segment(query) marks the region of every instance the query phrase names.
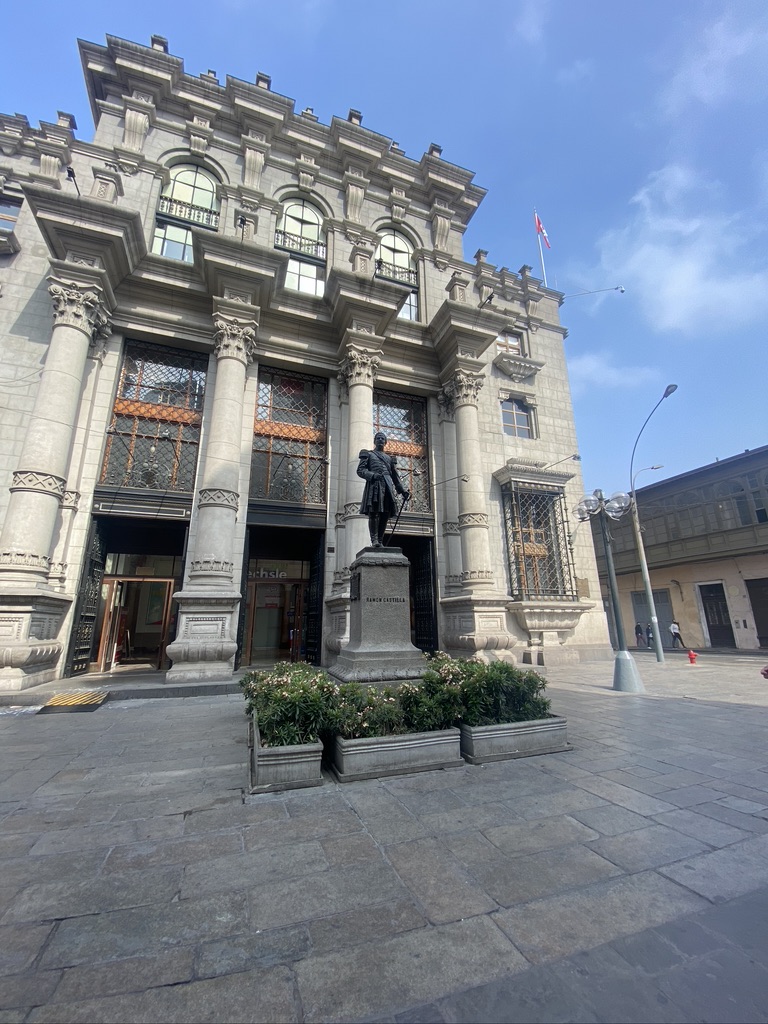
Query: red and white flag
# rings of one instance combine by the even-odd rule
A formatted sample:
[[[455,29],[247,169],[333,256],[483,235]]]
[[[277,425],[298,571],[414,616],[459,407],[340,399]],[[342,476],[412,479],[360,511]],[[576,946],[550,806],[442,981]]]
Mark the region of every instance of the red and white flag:
[[[549,250],[551,247],[546,230],[543,225],[536,211],[534,211],[536,230],[537,234],[542,236],[544,243]]]

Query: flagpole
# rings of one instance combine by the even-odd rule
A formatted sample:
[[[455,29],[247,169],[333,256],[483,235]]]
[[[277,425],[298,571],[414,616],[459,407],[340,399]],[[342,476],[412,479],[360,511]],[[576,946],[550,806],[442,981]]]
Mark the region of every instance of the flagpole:
[[[534,214],[537,240],[538,244],[542,274],[543,282],[546,288],[548,286],[541,239],[541,233],[538,228],[539,221],[536,209],[534,207]]]

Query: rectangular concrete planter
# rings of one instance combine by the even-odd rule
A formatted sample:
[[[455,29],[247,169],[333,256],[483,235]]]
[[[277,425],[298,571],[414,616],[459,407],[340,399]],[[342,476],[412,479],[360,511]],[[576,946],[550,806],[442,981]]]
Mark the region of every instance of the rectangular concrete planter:
[[[339,736],[335,737],[333,752],[333,772],[340,782],[354,781],[459,766],[463,764],[460,753],[460,731],[456,728],[439,731],[357,739],[345,739]]]
[[[530,756],[573,749],[567,740],[567,719],[557,716],[551,716],[546,719],[475,727],[461,725],[461,754],[469,764],[478,764],[498,760]]]
[[[254,794],[317,786],[322,785],[321,763],[323,748],[322,742],[287,746],[271,747],[261,746],[258,728],[250,718],[248,725],[250,782],[249,791]]]

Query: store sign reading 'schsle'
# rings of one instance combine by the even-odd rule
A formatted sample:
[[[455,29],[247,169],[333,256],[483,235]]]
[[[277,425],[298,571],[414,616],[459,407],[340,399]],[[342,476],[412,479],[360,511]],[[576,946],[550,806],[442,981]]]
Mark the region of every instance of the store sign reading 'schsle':
[[[286,560],[282,561],[276,560],[259,559],[254,569],[252,562],[249,577],[256,580],[279,579],[302,579],[302,561]]]

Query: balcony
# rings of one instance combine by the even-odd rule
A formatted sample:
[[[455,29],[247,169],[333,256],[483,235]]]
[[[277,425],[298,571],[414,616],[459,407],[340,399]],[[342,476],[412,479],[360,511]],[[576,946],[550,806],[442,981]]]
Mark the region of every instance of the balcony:
[[[181,220],[203,226],[216,231],[219,225],[219,213],[210,209],[195,206],[166,196],[161,196],[158,212]]]
[[[294,252],[320,260],[326,261],[326,246],[325,242],[308,239],[280,230],[275,231],[275,247]]]

